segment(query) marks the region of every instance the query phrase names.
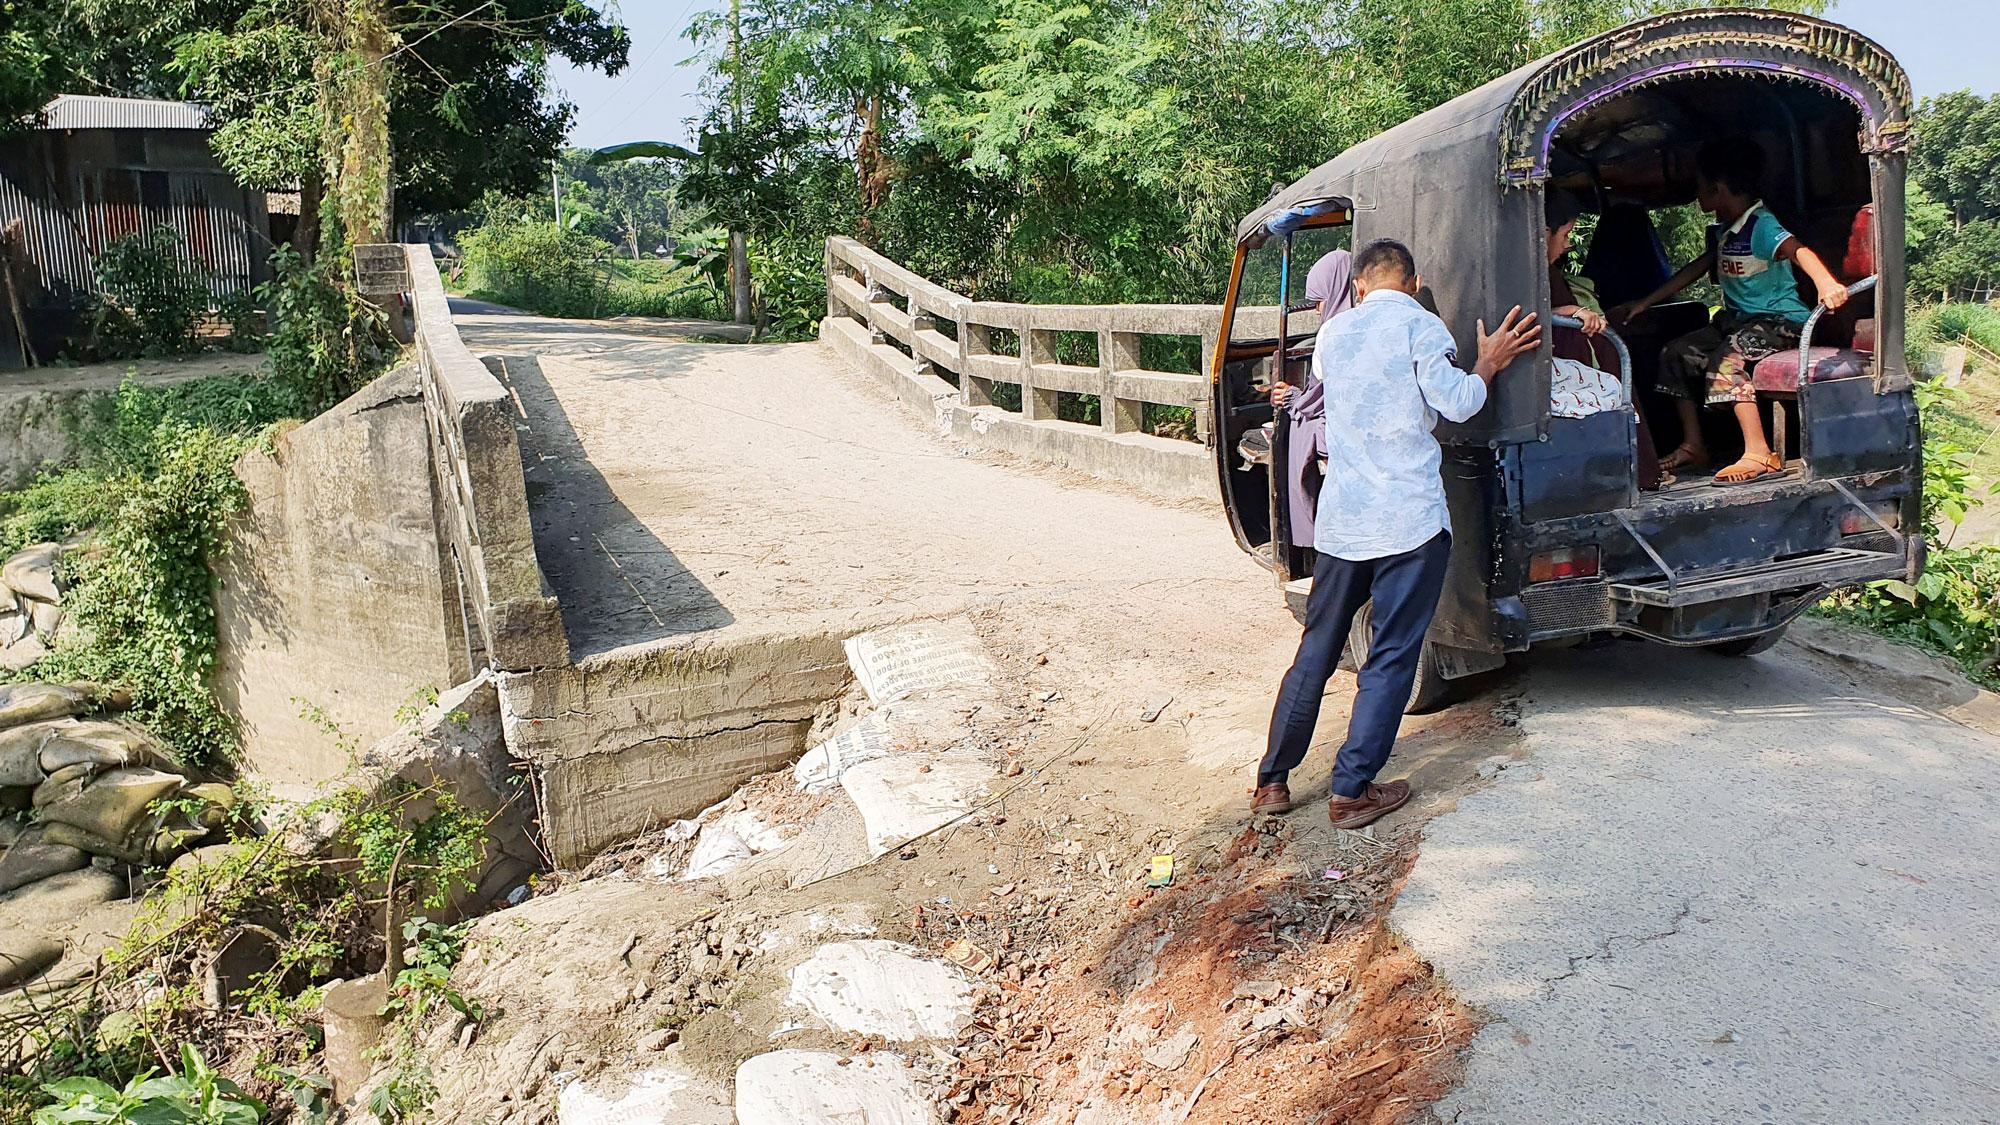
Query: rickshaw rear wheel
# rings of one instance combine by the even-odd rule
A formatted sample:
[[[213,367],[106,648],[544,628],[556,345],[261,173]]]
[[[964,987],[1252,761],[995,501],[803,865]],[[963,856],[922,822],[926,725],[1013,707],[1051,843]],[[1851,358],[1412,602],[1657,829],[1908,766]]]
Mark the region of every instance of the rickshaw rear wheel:
[[[1706,651],[1728,657],[1748,657],[1767,651],[1775,646],[1784,637],[1787,627],[1782,625],[1767,632],[1754,636],[1716,643],[1703,646]]]
[[[1422,645],[1410,696],[1404,707],[1404,714],[1416,714],[1438,709],[1450,699],[1453,683],[1443,675],[1435,647],[1427,638]],[[1348,655],[1353,666],[1357,671],[1364,667],[1373,642],[1372,601],[1364,604],[1353,620],[1348,641]]]

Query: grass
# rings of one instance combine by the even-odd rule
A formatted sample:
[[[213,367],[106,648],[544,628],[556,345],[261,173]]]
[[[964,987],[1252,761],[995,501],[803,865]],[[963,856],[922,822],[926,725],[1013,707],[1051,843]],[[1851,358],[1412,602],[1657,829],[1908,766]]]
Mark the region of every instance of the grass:
[[[541,290],[530,280],[511,277],[490,269],[464,268],[452,277],[447,285],[467,297],[551,316],[585,316],[592,319],[626,316],[713,320],[728,320],[723,294],[697,270],[674,262],[612,258],[592,262],[594,281],[586,294],[566,292],[551,300],[543,300]]]

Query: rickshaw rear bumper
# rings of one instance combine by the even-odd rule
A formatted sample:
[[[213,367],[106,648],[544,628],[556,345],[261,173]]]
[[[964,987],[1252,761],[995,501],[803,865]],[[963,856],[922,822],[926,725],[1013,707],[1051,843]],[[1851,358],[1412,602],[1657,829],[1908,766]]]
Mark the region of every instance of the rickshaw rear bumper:
[[[1888,549],[1842,546],[1779,560],[1670,580],[1561,582],[1530,586],[1516,603],[1501,610],[1521,615],[1534,642],[1597,633],[1626,634],[1672,645],[1701,646],[1758,636],[1780,628],[1834,591],[1890,578],[1913,582],[1921,574],[1928,548],[1922,536],[1908,535],[1897,541],[1869,545]]]

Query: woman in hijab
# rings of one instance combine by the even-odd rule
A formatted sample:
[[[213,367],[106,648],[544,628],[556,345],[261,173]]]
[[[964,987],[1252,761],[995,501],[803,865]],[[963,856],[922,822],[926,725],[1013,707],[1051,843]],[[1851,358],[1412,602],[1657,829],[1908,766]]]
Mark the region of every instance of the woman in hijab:
[[[1634,410],[1637,415],[1637,476],[1640,489],[1653,492],[1672,481],[1662,473],[1645,418],[1626,399],[1615,348],[1602,336],[1607,324],[1594,292],[1585,279],[1567,274],[1563,267],[1581,208],[1573,198],[1561,192],[1550,192],[1546,206],[1547,242],[1551,313],[1581,320],[1583,328],[1554,327],[1551,338],[1554,361],[1551,379],[1551,414],[1558,417],[1581,418],[1612,409]]]
[[[1320,464],[1324,451],[1324,384],[1308,377],[1308,386],[1294,394],[1283,384],[1274,385],[1272,398],[1289,425],[1287,474],[1291,537],[1294,546],[1312,547],[1317,499],[1322,481]],[[1348,250],[1338,249],[1323,256],[1309,269],[1305,295],[1318,306],[1321,325],[1354,306],[1350,254]]]

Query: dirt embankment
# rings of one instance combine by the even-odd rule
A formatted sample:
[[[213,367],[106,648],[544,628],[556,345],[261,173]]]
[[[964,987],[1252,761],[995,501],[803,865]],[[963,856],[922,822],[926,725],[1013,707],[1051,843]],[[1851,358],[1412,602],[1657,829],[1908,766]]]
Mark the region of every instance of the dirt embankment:
[[[790,771],[755,780],[708,819],[735,828],[754,852],[714,878],[682,879],[708,839],[665,828],[480,924],[455,982],[487,1018],[436,1029],[430,1057],[444,1118],[504,1122],[612,1120],[587,1107],[620,1106],[621,1120],[725,1121],[742,1112],[746,1061],[813,1055],[841,1074],[908,1076],[939,1121],[972,1123],[1386,1122],[1409,1119],[1450,1086],[1454,1058],[1477,1022],[1383,926],[1388,908],[1420,845],[1422,824],[1512,741],[1490,698],[1413,722],[1391,773],[1416,778],[1420,799],[1369,833],[1333,832],[1316,802],[1285,818],[1249,819],[1243,803],[1270,705],[1261,689],[1280,671],[1290,641],[1213,624],[1191,640],[1092,628],[1078,611],[1021,602],[971,616],[996,669],[993,698],[920,723],[885,759],[913,778],[949,773],[969,757],[987,764],[989,781],[964,815],[939,831],[870,859],[870,837],[842,793],[801,793]],[[803,995],[835,945],[847,956],[875,942],[915,967],[946,966],[962,997],[944,1033],[879,1030]],[[1302,798],[1322,789],[1332,747],[1321,747],[1295,782]],[[1345,676],[1326,707],[1329,741],[1344,722]],[[1172,883],[1148,887],[1154,855],[1173,856]],[[910,1001],[924,1026],[940,1009],[921,995]]]

